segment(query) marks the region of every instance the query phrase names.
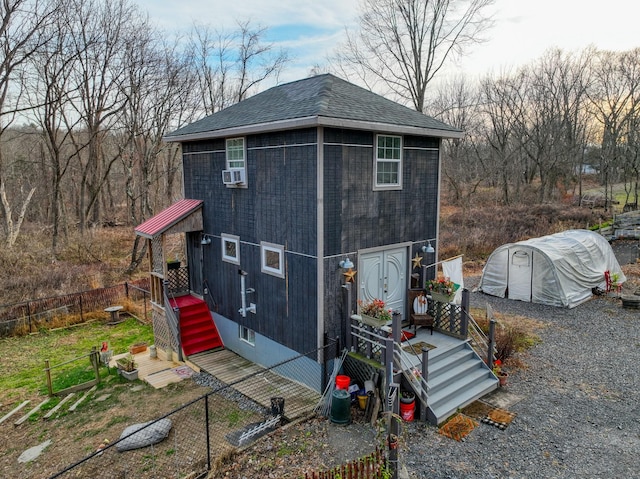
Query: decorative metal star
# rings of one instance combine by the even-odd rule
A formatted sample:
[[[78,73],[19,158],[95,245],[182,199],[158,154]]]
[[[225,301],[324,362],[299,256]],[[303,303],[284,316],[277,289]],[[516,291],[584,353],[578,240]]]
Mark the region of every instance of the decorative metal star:
[[[412,258],[413,268],[414,269],[419,268],[421,267],[421,263],[423,258],[416,252],[414,258]]]
[[[354,282],[355,284],[355,276],[357,272],[351,268],[350,268],[345,272],[342,274],[345,276],[345,280],[347,283],[350,282]]]

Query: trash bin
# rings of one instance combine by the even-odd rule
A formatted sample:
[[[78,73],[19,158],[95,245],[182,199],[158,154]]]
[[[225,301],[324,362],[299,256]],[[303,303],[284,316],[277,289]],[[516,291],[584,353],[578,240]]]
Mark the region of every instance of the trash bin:
[[[347,390],[341,389],[333,390],[330,416],[331,422],[338,424],[349,424],[351,420],[350,410],[351,402],[351,395]]]

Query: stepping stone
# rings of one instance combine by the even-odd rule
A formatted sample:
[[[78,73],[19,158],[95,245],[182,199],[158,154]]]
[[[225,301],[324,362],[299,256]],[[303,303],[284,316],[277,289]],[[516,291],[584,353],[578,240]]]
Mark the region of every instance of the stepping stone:
[[[111,395],[112,394],[104,394],[95,399],[96,402],[102,402],[108,399]]]
[[[48,440],[38,445],[30,448],[25,451],[19,456],[18,461],[20,463],[24,463],[32,461],[36,459],[44,450],[47,447],[51,444],[52,440]]]

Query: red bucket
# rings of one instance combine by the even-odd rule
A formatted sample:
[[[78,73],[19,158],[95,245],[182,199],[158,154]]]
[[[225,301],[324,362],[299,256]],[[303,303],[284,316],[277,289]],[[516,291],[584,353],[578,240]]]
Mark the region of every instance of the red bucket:
[[[400,402],[400,414],[403,420],[407,422],[411,422],[414,420],[415,406],[415,399],[413,402],[407,403]]]
[[[350,383],[350,378],[347,376],[343,375],[339,375],[337,376],[336,377],[336,389],[339,389],[348,390]]]

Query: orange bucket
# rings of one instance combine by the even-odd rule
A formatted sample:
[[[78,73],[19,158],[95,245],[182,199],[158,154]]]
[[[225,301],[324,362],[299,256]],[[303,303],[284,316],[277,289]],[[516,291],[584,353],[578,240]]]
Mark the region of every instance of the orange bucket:
[[[350,382],[350,377],[343,375],[339,375],[337,376],[336,377],[336,389],[341,389],[346,390],[349,388]]]
[[[414,420],[415,408],[415,400],[410,403],[400,403],[400,414],[403,420],[407,422],[411,422]]]

